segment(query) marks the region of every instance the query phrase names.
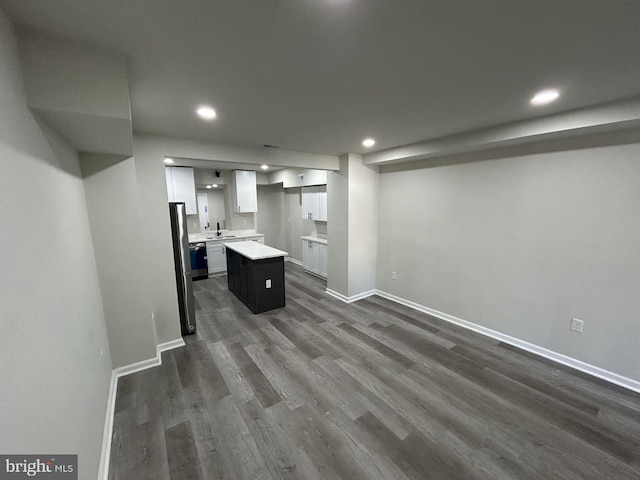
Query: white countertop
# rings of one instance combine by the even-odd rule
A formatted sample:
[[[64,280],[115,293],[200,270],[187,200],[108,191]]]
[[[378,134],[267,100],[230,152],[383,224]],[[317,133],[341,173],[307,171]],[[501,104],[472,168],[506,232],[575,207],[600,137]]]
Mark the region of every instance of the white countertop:
[[[244,241],[240,242],[236,241],[236,242],[223,243],[225,247],[237,252],[247,258],[255,260],[270,258],[283,257],[288,255],[287,252],[270,247],[254,241]]]
[[[322,244],[327,245],[327,239],[317,237],[309,236],[302,236],[301,239],[313,242]]]
[[[225,231],[219,238],[214,230],[210,232],[190,234],[189,233],[188,238],[189,243],[212,242],[225,242],[243,240],[249,238],[255,238],[264,237],[264,234],[254,232],[238,231]]]

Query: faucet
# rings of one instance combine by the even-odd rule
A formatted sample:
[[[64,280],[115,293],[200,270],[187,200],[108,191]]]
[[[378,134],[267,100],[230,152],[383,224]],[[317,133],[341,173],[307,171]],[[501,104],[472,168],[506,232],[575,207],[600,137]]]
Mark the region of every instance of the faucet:
[[[217,230],[216,234],[217,236],[221,236],[220,225],[219,221],[218,223],[217,221]]]

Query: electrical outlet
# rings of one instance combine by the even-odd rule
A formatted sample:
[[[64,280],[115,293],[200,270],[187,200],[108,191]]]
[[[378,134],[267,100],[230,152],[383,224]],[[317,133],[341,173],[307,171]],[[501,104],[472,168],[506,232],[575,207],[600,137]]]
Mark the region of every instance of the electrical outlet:
[[[584,321],[581,320],[574,317],[571,321],[570,325],[570,329],[579,333],[583,333]]]
[[[271,288],[272,284],[272,283],[271,279],[267,279],[266,282],[266,288],[269,289]]]
[[[394,271],[391,272],[391,277],[393,280],[397,280],[397,273]]]

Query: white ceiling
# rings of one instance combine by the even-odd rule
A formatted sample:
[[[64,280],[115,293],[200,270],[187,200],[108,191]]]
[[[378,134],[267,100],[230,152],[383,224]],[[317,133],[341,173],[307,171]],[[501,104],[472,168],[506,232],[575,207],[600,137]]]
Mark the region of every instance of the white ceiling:
[[[123,53],[128,57],[133,124],[136,131],[254,146],[273,144],[287,150],[329,154],[366,151],[360,143],[366,135],[377,138],[377,150],[633,96],[640,95],[640,2],[631,0],[125,0],[0,0],[0,6],[16,23]],[[562,98],[551,106],[532,108],[527,101],[538,90],[551,87],[561,89]],[[218,110],[218,119],[207,124],[194,115],[195,108],[205,102]]]

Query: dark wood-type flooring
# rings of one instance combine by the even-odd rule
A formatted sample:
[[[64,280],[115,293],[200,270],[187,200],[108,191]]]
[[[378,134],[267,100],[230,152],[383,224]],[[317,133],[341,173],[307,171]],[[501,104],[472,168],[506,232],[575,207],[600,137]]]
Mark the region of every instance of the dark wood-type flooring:
[[[325,283],[288,262],[286,273],[287,307],[255,316],[227,290],[226,276],[195,282],[198,334],[186,337],[187,346],[163,353],[161,366],[119,379],[110,468],[110,479],[196,480],[201,479],[490,479],[640,479],[640,395],[633,393],[376,296],[348,305],[325,294]]]

